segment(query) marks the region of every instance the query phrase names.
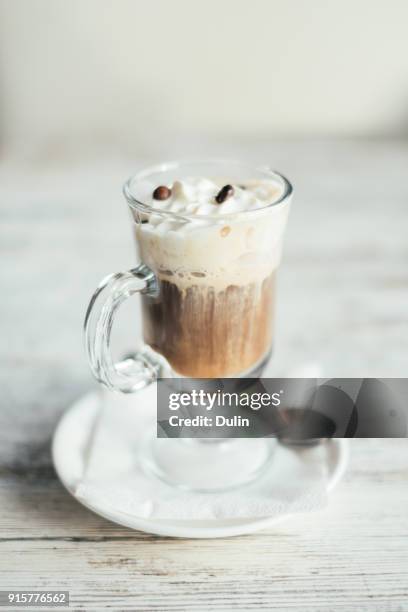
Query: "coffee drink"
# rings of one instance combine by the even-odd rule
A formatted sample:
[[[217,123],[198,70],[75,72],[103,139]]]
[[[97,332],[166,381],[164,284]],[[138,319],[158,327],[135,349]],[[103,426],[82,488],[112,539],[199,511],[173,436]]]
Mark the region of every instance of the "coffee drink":
[[[136,238],[142,260],[155,274],[160,285],[156,297],[143,296],[143,324],[145,340],[153,349],[165,357],[175,372],[181,375],[197,378],[239,376],[250,372],[269,355],[272,344],[272,334],[275,272],[280,260],[282,239],[288,210],[279,204],[282,187],[272,180],[248,181],[236,185],[224,180],[211,180],[203,178],[187,178],[169,185],[139,184],[140,198],[147,204],[142,212],[135,210]]]
[[[131,269],[111,274],[100,283],[88,305],[84,324],[86,353],[94,376],[108,388],[125,393],[134,393],[164,376],[171,377],[171,387],[193,390],[190,378],[233,379],[223,385],[237,394],[252,384],[248,379],[260,377],[272,347],[276,271],[280,262],[283,237],[293,189],[285,177],[265,166],[255,167],[243,162],[227,160],[202,160],[187,162],[165,162],[137,173],[126,182],[123,189],[134,223],[133,227],[139,254]],[[171,436],[167,426],[158,419],[157,428],[144,442],[134,464],[171,486],[202,493],[228,490],[251,482],[260,475],[272,456],[274,440],[233,439],[237,431],[230,430],[228,445],[212,443],[163,439],[161,433]],[[142,302],[144,340],[146,344],[116,364],[112,354],[112,329],[121,306],[130,296],[140,295]],[[225,421],[235,421],[235,417],[225,405]],[[203,432],[201,425],[195,432],[200,438]],[[140,426],[150,422],[143,418]]]

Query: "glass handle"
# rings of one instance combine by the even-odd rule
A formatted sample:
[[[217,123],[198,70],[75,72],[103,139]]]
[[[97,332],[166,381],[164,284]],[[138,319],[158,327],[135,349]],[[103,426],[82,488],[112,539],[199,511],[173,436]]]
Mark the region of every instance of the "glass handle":
[[[157,379],[162,365],[152,355],[149,347],[144,347],[131,358],[115,363],[112,358],[110,347],[112,326],[117,312],[122,303],[131,296],[137,293],[154,296],[158,294],[158,284],[157,279],[153,272],[144,264],[140,264],[135,268],[123,273],[115,273],[105,278],[98,287],[92,297],[87,310],[84,324],[85,344],[86,352],[92,372],[96,379],[108,388],[125,393],[131,393],[141,389]]]

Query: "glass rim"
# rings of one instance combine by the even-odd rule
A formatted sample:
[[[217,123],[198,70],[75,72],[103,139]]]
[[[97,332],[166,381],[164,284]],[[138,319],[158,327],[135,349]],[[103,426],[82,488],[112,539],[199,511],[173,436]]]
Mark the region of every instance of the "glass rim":
[[[212,215],[182,214],[167,210],[156,208],[136,198],[132,191],[132,186],[136,180],[144,179],[150,175],[171,171],[186,165],[221,164],[227,164],[251,167],[251,164],[243,161],[224,159],[210,159],[173,161],[165,162],[144,168],[140,171],[130,177],[123,185],[123,193],[131,209],[142,213],[157,214],[179,220],[199,220],[214,219],[239,218],[261,214],[270,209],[283,206],[288,200],[293,192],[293,187],[289,180],[282,174],[266,165],[256,165],[252,166],[253,171],[265,174],[265,178],[273,179],[277,179],[283,187],[282,195],[277,199],[266,205],[256,209],[240,211],[231,213]]]

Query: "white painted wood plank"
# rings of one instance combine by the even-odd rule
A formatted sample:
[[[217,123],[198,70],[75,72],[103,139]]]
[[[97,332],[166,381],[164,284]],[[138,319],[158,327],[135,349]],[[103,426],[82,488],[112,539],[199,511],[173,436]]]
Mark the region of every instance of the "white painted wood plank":
[[[369,541],[363,537],[356,539],[353,546],[345,546],[322,528],[318,538],[306,523],[304,536],[281,533],[213,541],[163,540],[130,540],[95,542],[9,542],[2,545],[2,565],[8,565],[2,577],[3,588],[53,588],[70,590],[76,606],[87,607],[109,605],[119,609],[189,609],[194,610],[239,608],[244,609],[344,609],[391,610],[406,609],[408,594],[408,578],[407,559],[396,540],[385,537]]]
[[[126,208],[120,192],[120,183],[135,167],[135,160],[113,160],[92,165],[21,168],[20,164],[0,163],[0,213],[1,285],[7,288],[7,300],[2,301],[2,342],[0,346],[0,576],[0,588],[70,588],[76,609],[208,610],[253,609],[306,611],[408,611],[408,440],[352,440],[351,467],[324,512],[295,517],[273,529],[255,535],[225,540],[172,540],[134,532],[108,522],[81,507],[58,483],[50,465],[49,440],[60,414],[92,384],[82,351],[81,324],[86,302],[99,279],[108,272],[132,266],[135,260]],[[407,142],[262,142],[237,144],[218,143],[208,153],[269,162],[292,177],[296,190],[279,283],[277,336],[274,360],[280,374],[310,359],[322,362],[325,376],[406,376],[408,369],[408,242]],[[128,324],[118,334],[122,350],[127,350]],[[138,333],[134,305],[124,317]]]
[[[297,610],[408,610],[408,541],[407,524],[408,498],[406,453],[408,440],[392,440],[354,440],[351,465],[345,479],[331,497],[329,507],[321,512],[294,517],[270,530],[252,536],[218,540],[180,540],[161,538],[124,529],[107,522],[86,510],[69,497],[55,482],[2,479],[0,548],[2,573],[0,582],[10,588],[41,588],[51,584],[58,588],[70,589],[77,608],[96,609],[109,605],[117,609],[170,610],[284,609]]]

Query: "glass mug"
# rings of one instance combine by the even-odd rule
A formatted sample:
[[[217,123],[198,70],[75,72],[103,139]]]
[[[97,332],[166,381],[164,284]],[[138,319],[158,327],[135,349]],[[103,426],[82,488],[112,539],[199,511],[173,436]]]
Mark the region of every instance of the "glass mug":
[[[102,281],[91,299],[85,318],[85,344],[90,367],[96,379],[108,388],[126,393],[135,393],[161,376],[200,378],[247,377],[259,376],[271,353],[273,336],[273,311],[276,271],[280,261],[283,239],[293,187],[284,176],[265,167],[253,167],[246,163],[227,161],[165,163],[145,170],[129,179],[123,189],[132,217],[140,263],[127,272],[112,274]],[[271,455],[273,440],[186,440],[153,438],[146,447],[145,465],[159,477],[174,485],[201,491],[221,490],[249,482],[259,474]],[[159,185],[170,185],[187,177],[206,177],[217,181],[241,185],[265,181],[273,182],[280,193],[272,202],[259,209],[212,215],[186,214],[163,208],[158,200],[149,205],[145,199]],[[130,358],[114,364],[110,348],[111,332],[114,319],[121,304],[136,293],[141,295],[143,331],[145,346]]]

